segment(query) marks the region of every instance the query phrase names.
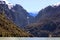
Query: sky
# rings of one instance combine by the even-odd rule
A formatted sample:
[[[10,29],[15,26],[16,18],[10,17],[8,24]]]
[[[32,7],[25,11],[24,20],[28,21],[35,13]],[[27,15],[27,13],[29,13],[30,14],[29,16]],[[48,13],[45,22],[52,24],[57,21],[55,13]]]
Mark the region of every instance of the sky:
[[[51,5],[55,4],[60,3],[60,0],[4,0],[6,1],[13,4],[19,4],[25,9],[29,12],[37,12],[46,7],[50,5]]]

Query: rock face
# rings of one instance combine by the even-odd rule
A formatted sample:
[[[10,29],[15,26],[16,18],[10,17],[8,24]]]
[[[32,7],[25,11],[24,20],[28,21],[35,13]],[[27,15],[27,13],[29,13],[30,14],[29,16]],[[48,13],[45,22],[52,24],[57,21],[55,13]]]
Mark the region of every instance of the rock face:
[[[21,29],[23,27],[27,25],[28,24],[27,21],[27,16],[29,15],[27,11],[23,9],[24,8],[19,5],[18,4],[14,6],[10,9],[9,9],[8,5],[4,3],[3,5],[1,2],[0,7],[0,36],[2,37],[6,36],[4,37],[11,37],[9,36],[14,37],[19,37],[17,36],[22,37],[28,37],[32,36],[32,35],[28,33]],[[2,13],[4,10],[4,16]]]
[[[0,4],[0,12],[4,9],[6,17],[7,17],[11,20],[17,25],[23,27],[27,25],[28,23],[28,19],[30,24],[32,21],[31,19],[33,19],[33,17],[29,15],[29,13],[21,6],[17,4],[10,9],[9,8],[7,4]],[[29,19],[26,18],[29,17]]]
[[[14,6],[11,10],[13,11],[14,10],[14,14],[13,15],[14,15],[14,18],[13,18],[16,24],[20,26],[24,26],[27,25],[27,15],[28,15],[28,12],[26,10],[23,9],[24,8],[17,4],[17,5]],[[14,18],[15,18],[15,19]]]
[[[14,24],[12,21],[5,17],[5,14],[1,13],[0,14],[0,37],[29,37],[30,36],[31,38],[32,35],[23,30]]]
[[[17,25],[22,26],[23,26],[23,27],[27,25],[27,24],[33,23],[32,19],[34,19],[33,15],[32,17],[26,10],[25,11],[23,7],[17,4],[11,9],[13,12],[13,9],[15,14],[13,15],[15,15],[15,19],[13,18],[17,24]],[[29,17],[29,18],[28,19],[28,17]],[[28,23],[28,22],[29,22],[30,23]]]
[[[38,37],[60,37],[60,5],[58,6],[49,6],[45,8],[40,11],[39,12],[35,19],[37,21],[35,23],[28,25],[27,24],[26,30],[30,32],[32,34]]]
[[[60,10],[60,5],[58,6],[49,6],[44,9],[43,9],[40,11],[39,12],[37,16],[36,15],[37,20],[41,19],[43,17],[44,19],[44,17],[48,18],[52,18],[55,17],[59,18]],[[41,18],[40,19],[40,17],[41,17]]]

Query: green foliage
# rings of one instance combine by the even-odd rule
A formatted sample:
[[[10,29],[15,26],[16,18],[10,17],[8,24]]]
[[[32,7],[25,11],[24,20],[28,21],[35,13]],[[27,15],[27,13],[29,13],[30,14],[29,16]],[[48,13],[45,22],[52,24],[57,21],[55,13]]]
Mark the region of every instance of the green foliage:
[[[11,20],[7,19],[3,13],[0,13],[0,37],[27,37],[32,36],[32,35],[26,32],[20,28],[17,27]]]

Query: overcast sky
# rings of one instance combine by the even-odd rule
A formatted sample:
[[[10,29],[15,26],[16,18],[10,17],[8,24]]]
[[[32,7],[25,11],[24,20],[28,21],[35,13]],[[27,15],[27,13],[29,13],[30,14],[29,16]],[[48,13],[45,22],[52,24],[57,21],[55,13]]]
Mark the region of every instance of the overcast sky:
[[[55,4],[60,2],[60,0],[6,0],[9,2],[13,4],[21,4],[19,5],[23,6],[23,8],[27,10],[29,12],[37,12],[43,8],[47,7],[46,6]]]

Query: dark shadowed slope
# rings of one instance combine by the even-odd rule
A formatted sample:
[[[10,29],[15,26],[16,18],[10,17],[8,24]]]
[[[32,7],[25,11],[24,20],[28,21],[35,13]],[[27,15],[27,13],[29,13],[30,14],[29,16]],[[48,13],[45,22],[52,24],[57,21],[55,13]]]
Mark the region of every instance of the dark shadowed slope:
[[[60,5],[58,6],[49,6],[45,8],[40,11],[39,12],[35,19],[36,20],[35,23],[27,25],[26,30],[30,32],[28,33],[30,33],[38,37],[49,37],[47,36],[52,37],[60,37]]]

